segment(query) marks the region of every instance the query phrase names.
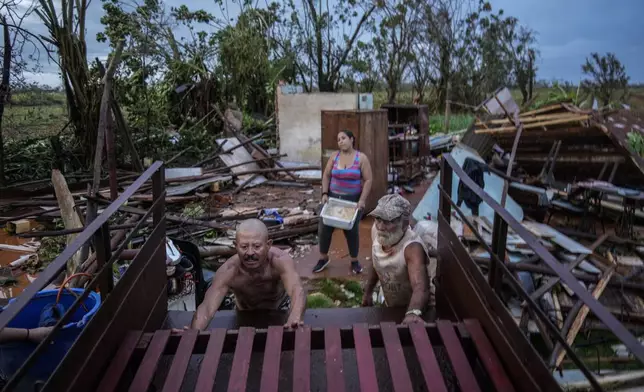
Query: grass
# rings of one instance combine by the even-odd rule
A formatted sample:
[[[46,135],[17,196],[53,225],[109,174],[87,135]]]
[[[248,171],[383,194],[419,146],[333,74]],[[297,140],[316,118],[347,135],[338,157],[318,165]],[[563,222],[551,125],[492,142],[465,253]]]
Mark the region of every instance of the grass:
[[[5,112],[3,120],[3,135],[7,141],[46,137],[58,134],[68,121],[67,111],[65,105],[25,106],[18,106],[12,105],[5,108]]]
[[[347,280],[329,279],[323,279],[314,282],[315,286],[311,291],[307,298],[307,307],[318,308],[323,308],[342,307],[347,308],[360,306],[363,294],[363,290],[359,282]]]
[[[5,106],[2,128],[3,134],[5,141],[14,141],[35,138],[41,138],[58,134],[68,121],[67,111],[64,94],[57,92],[31,90],[27,91],[14,93],[11,97],[11,103]]]

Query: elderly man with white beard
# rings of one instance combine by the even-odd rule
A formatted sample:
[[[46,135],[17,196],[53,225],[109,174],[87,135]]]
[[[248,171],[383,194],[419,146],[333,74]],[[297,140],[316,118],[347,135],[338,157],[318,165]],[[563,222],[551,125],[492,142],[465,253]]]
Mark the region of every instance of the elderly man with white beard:
[[[402,323],[423,322],[422,316],[430,302],[430,279],[428,268],[429,257],[426,247],[421,239],[409,226],[411,210],[411,206],[408,200],[397,194],[383,196],[370,215],[376,219],[372,229],[372,259],[373,265],[365,289],[362,306],[373,306],[373,291],[379,280],[383,291],[386,306],[393,307],[408,307]]]

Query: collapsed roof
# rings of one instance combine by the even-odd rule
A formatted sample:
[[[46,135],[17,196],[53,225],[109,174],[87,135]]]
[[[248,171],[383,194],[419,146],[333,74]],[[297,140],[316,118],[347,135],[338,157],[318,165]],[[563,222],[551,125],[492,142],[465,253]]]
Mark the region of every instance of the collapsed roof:
[[[628,132],[644,133],[644,120],[637,114],[628,110],[621,110],[605,112],[583,110],[573,105],[565,103],[558,103],[519,114],[524,127],[517,149],[516,163],[531,176],[537,177],[541,175],[544,165],[552,156],[556,156],[555,167],[553,171],[554,177],[559,182],[571,183],[591,178],[600,179],[612,176],[612,181],[615,185],[632,186],[644,183],[644,159],[628,144],[627,137]],[[486,159],[491,154],[490,139],[494,140],[503,150],[510,151],[517,131],[516,127],[504,116],[493,115],[476,121],[462,141],[476,149]]]

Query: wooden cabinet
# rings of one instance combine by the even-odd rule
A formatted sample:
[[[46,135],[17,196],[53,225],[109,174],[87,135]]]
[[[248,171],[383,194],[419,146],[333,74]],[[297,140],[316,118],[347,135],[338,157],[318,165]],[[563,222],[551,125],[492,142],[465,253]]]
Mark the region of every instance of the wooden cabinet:
[[[366,210],[371,211],[377,204],[378,199],[385,195],[388,187],[387,178],[389,157],[387,129],[388,125],[387,110],[350,110],[348,111],[322,111],[321,116],[321,168],[325,168],[329,158],[335,155],[338,151],[337,142],[337,134],[343,130],[350,130],[356,137],[356,149],[367,155],[371,163],[373,175],[373,182],[371,192],[366,204]]]
[[[391,171],[395,183],[403,184],[423,175],[429,155],[429,111],[427,105],[384,104],[380,108],[388,110],[389,130],[389,155],[391,162]]]

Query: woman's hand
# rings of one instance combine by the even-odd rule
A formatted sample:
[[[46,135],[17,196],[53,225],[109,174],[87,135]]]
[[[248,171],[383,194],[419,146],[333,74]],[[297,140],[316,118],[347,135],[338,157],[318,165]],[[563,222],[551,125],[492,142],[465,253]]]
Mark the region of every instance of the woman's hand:
[[[322,200],[321,198],[322,204],[326,204],[328,201],[328,196],[329,195],[326,194],[322,195]]]
[[[359,200],[358,203],[358,209],[363,210],[364,210],[366,205],[364,201],[363,200]]]

